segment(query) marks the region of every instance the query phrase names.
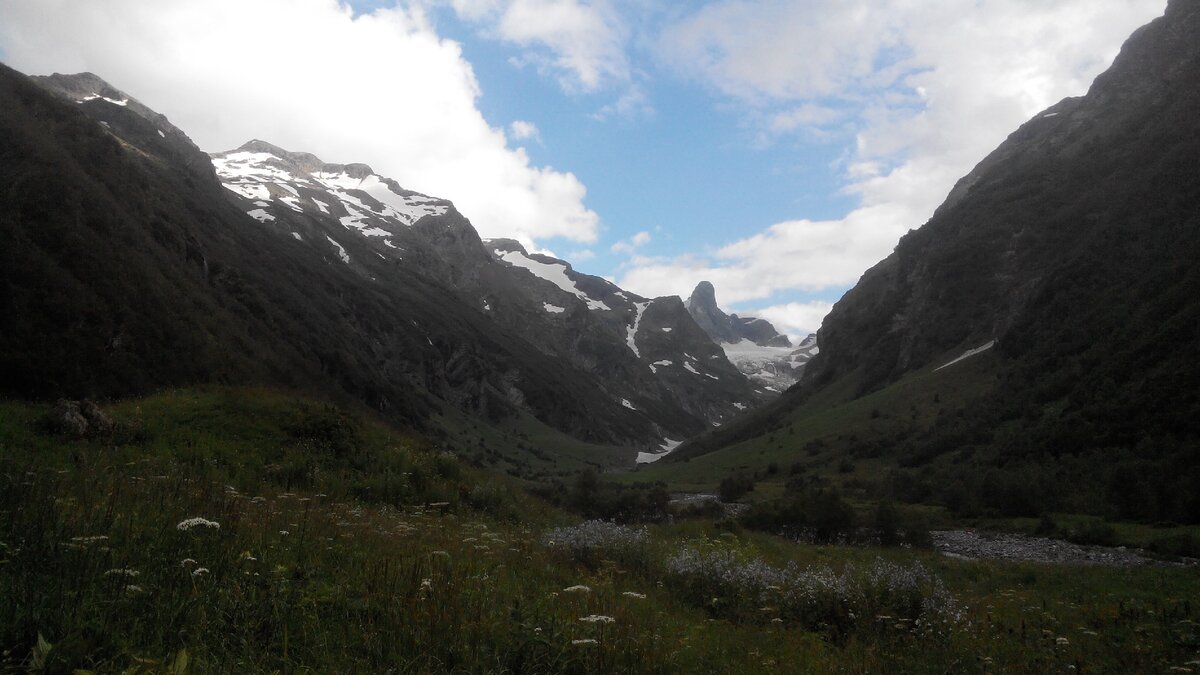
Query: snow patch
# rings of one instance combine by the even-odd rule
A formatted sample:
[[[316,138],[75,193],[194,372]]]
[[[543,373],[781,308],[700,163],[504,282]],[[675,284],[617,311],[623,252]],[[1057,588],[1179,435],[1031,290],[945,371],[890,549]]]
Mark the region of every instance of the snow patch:
[[[664,327],[660,329],[662,330],[661,331],[665,333],[671,333],[673,329],[670,327]]]
[[[694,368],[690,362],[685,362],[683,365],[685,369],[694,374],[700,375],[699,371]]]
[[[637,456],[636,463],[641,464],[653,463],[666,456],[672,452],[682,444],[682,441],[676,441],[665,437],[661,445],[662,451],[653,453],[639,452]]]
[[[262,208],[253,210],[247,212],[248,215],[263,223],[270,221],[274,221],[275,217],[264,210]]]
[[[296,232],[291,232],[291,235],[298,241],[303,241],[303,240],[300,234]]]
[[[329,207],[326,203],[314,198],[312,200],[316,205],[321,212],[326,214],[330,214]]]
[[[565,312],[565,308],[561,307],[548,303],[543,303],[544,310],[549,313],[560,314]]]
[[[642,303],[634,303],[636,313],[634,321],[627,331],[627,345],[635,355],[640,358],[640,353],[636,343],[636,337],[642,317],[646,309],[650,305],[650,301]]]
[[[339,256],[345,264],[350,264],[350,257],[346,251],[345,251],[344,247],[334,240],[327,235],[326,234],[326,238],[338,251]]]
[[[505,251],[497,249],[494,252],[497,257],[510,265],[523,268],[538,277],[553,284],[562,290],[577,297],[586,303],[590,310],[612,310],[609,306],[601,301],[595,300],[579,289],[567,274],[567,266],[562,263],[544,263],[532,259],[518,251]]]
[[[159,137],[165,138],[166,136],[164,132],[160,129],[161,130],[157,130],[157,133],[161,136]]]
[[[955,364],[966,359],[988,350],[994,347],[996,341],[993,340],[979,347],[965,351],[963,354],[949,362],[933,370],[935,372]]]
[[[744,404],[739,402],[735,402],[734,401],[733,406],[740,411],[744,410],[748,407]]]
[[[627,399],[621,398],[621,402],[623,406],[631,410],[637,411],[637,408]]]

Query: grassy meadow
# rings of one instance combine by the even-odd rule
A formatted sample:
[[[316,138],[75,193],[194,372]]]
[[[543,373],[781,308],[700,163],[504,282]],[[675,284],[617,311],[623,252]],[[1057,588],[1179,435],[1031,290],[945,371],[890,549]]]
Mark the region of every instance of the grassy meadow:
[[[1200,672],[1200,573],[1182,568],[1101,569],[959,561],[916,549],[800,545],[719,521],[701,519],[634,526],[582,521],[528,496],[513,480],[466,465],[437,447],[336,408],[270,391],[210,389],[176,392],[112,405],[113,432],[82,440],[55,435],[40,426],[46,406],[0,403],[0,669],[9,672],[735,673],[740,672]]]

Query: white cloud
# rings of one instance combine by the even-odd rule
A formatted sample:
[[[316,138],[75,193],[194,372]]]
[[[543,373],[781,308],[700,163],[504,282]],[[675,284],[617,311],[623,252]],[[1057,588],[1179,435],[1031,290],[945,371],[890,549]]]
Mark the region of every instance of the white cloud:
[[[510,124],[509,133],[514,140],[532,140],[541,141],[540,132],[536,125],[530,122],[522,120],[516,120]]]
[[[592,92],[611,85],[627,82],[630,77],[630,68],[625,52],[626,29],[619,13],[605,0],[586,2],[579,0],[448,0],[460,18],[483,25],[486,35],[523,47],[526,51],[517,63],[531,63],[541,71],[557,76],[562,87],[568,91]]]
[[[457,43],[439,38],[419,9],[385,8],[356,17],[336,0],[104,0],[0,0],[0,46],[11,66],[31,74],[90,70],[166,115],[206,150],[227,150],[257,137],[293,150],[312,152],[331,162],[364,162],[408,188],[453,200],[485,237],[512,236],[526,241],[557,236],[588,243],[597,237],[598,216],[583,205],[586,189],[574,175],[532,165],[524,150],[507,148],[504,130],[490,127],[477,108],[479,86]]]
[[[736,312],[743,316],[752,316],[770,321],[778,331],[788,335],[795,343],[818,330],[824,318],[832,308],[832,302],[814,301],[805,303],[795,302]]]
[[[646,231],[640,231],[628,239],[616,243],[611,246],[611,251],[615,253],[620,253],[633,254],[638,249],[651,241],[652,237],[650,233]]]
[[[795,131],[820,132],[827,125],[849,119],[849,149],[844,160],[844,190],[859,197],[861,205],[841,219],[824,221],[797,220],[779,223],[701,257],[643,261],[624,270],[620,285],[644,295],[685,294],[701,279],[710,279],[729,303],[766,299],[784,290],[836,291],[851,285],[863,271],[888,254],[903,233],[924,223],[956,182],[1021,123],[1065,96],[1083,94],[1091,80],[1108,66],[1127,34],[1161,13],[1166,0],[956,0],[940,3],[792,0],[725,0],[705,7],[664,32],[662,58],[679,72],[703,83],[739,104],[747,117],[764,125],[761,138]]]

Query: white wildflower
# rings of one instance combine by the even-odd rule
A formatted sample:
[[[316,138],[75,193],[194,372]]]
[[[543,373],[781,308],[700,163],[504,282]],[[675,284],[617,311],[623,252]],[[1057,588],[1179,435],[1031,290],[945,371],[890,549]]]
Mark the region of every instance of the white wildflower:
[[[220,523],[201,517],[194,517],[182,521],[177,525],[177,529],[181,531],[187,531],[196,527],[201,527],[215,529],[220,529]]]
[[[563,592],[572,593],[590,593],[591,589],[585,585],[574,585],[563,589]]]
[[[639,593],[631,591],[626,591],[622,593],[623,596],[632,598],[637,599],[645,599],[646,595],[642,593]]]
[[[189,558],[185,558],[180,564],[185,567],[189,565],[196,565],[197,561],[193,559]]]
[[[117,576],[121,576],[133,578],[139,576],[140,572],[132,569],[110,569],[103,573],[103,577]]]
[[[202,576],[210,572],[208,568],[199,567],[191,572],[191,576],[195,578],[196,577]]]
[[[572,645],[580,645],[599,644],[595,639],[586,638],[588,639],[580,639],[572,640]]]
[[[615,618],[602,615],[588,615],[590,616],[582,617],[578,620],[588,623],[599,623],[610,624],[615,622]]]

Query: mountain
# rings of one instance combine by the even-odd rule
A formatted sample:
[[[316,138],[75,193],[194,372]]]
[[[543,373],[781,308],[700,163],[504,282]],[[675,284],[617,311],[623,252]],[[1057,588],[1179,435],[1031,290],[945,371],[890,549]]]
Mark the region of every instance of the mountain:
[[[808,361],[819,352],[815,335],[810,335],[795,348],[788,337],[779,333],[768,320],[726,314],[717,306],[714,285],[707,281],[701,281],[684,304],[691,316],[711,339],[721,345],[726,356],[744,375],[775,393],[782,392],[799,380]]]
[[[396,268],[418,274],[456,294],[464,305],[497,327],[523,339],[546,357],[557,358],[594,377],[609,399],[655,424],[655,446],[666,445],[720,423],[762,398],[693,322],[677,297],[649,299],[632,294],[601,278],[576,272],[566,261],[529,251],[513,240],[482,241],[468,221],[448,202],[411,192],[361,164],[328,164],[310,154],[290,152],[261,141],[251,141],[237,150],[212,155],[215,171],[237,205],[269,231],[315,247],[330,261],[338,261],[378,281]],[[382,272],[362,261],[385,264]]]
[[[281,385],[361,402],[394,421],[443,435],[459,444],[525,447],[535,432],[561,447],[583,441],[577,460],[598,465],[631,461],[636,451],[654,451],[731,416],[757,400],[754,389],[695,325],[677,298],[644,299],[564,267],[576,290],[564,290],[484,245],[471,225],[449,202],[409,191],[361,164],[337,165],[255,140],[232,152],[207,156],[165,118],[92,74],[29,79],[4,68],[2,120],[5,192],[3,213],[5,314],[0,371],[6,395],[43,397],[63,395],[126,396],[164,387],[204,383]]]
[[[858,488],[946,505],[963,512],[1035,515],[1044,510],[1072,510],[1151,519],[1199,520],[1200,359],[1200,161],[1200,3],[1172,0],[1163,16],[1137,31],[1084,97],[1065,99],[1026,122],[958,184],[927,224],[903,237],[893,253],[873,268],[835,305],[819,332],[821,354],[812,360],[801,384],[770,407],[680,449],[676,457],[693,459],[716,450],[710,465],[798,460],[797,468],[870,460],[876,468],[872,478],[858,475]],[[837,430],[821,427],[817,417],[836,415],[844,422]],[[759,461],[757,449],[773,448]]]

